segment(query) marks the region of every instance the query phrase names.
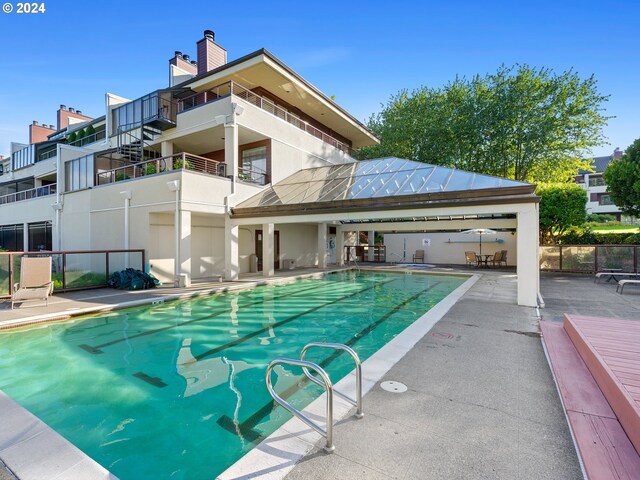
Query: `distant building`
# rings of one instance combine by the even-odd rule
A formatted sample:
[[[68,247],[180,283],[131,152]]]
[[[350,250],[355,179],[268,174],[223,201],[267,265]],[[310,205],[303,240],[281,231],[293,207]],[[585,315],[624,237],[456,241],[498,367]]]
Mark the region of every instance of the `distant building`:
[[[592,158],[592,165],[595,171],[591,173],[582,169],[576,177],[576,183],[584,188],[587,192],[587,201],[586,208],[587,214],[605,214],[614,215],[618,221],[621,219],[621,210],[616,206],[607,190],[607,186],[604,182],[603,177],[603,173],[608,165],[612,160],[621,158],[623,153],[618,147],[611,155]]]

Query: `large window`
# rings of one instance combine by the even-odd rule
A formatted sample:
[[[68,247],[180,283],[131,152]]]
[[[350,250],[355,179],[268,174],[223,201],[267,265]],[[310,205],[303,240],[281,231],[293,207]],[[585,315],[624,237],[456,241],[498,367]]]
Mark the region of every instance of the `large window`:
[[[28,224],[29,251],[33,251],[52,250],[52,223],[48,221],[46,222],[32,223]]]
[[[599,175],[589,175],[589,186],[592,187],[600,186],[604,186],[605,184],[603,180],[602,175],[598,174]]]
[[[17,225],[8,225],[0,226],[0,248],[9,251],[23,251],[23,227],[22,223]]]
[[[239,179],[241,180],[264,185],[269,182],[270,164],[270,149],[268,145],[253,146],[248,145],[249,148],[241,146],[241,162],[239,174]]]
[[[93,186],[93,178],[94,166],[93,155],[91,154],[72,160],[65,162],[65,192],[73,191],[88,188]]]
[[[602,194],[599,199],[599,205],[614,205],[614,203],[612,199],[610,194]]]

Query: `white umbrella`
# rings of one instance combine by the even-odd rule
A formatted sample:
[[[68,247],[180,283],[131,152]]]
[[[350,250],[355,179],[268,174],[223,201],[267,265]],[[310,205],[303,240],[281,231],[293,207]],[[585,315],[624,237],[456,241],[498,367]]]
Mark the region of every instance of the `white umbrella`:
[[[482,235],[491,234],[497,234],[498,232],[494,230],[482,228],[474,228],[476,229],[472,229],[461,232],[461,233],[468,234],[479,234],[480,236],[480,251],[479,255],[482,255]]]

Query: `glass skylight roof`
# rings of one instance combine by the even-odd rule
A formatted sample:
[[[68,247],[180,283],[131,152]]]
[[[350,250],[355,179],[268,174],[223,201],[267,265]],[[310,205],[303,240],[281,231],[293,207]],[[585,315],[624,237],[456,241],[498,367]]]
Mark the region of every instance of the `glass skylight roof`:
[[[391,157],[386,158],[301,170],[238,205],[237,208],[249,208],[361,199],[437,193],[530,185],[526,183]]]

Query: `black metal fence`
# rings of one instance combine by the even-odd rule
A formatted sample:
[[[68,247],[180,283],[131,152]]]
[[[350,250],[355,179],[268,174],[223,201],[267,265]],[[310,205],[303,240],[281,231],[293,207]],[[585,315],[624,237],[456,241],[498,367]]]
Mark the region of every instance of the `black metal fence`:
[[[556,246],[540,246],[540,270],[545,271],[557,271],[587,273],[592,273],[612,269],[624,272],[639,272],[640,270],[638,250],[640,246],[634,245],[560,245]]]

